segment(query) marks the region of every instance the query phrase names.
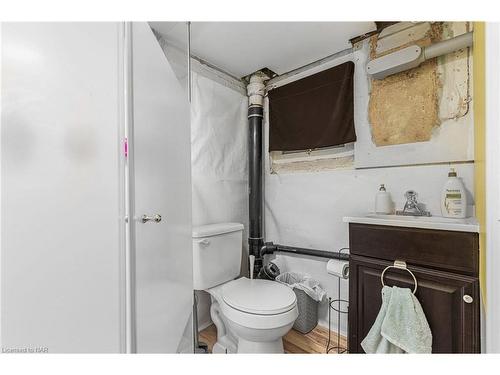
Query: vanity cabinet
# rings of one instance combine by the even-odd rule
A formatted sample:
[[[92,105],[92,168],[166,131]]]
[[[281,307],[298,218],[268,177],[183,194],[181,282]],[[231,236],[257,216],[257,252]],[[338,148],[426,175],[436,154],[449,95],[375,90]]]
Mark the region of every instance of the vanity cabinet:
[[[416,296],[421,304],[433,335],[432,353],[480,353],[480,302],[478,272],[479,264],[479,242],[477,233],[388,226],[350,223],[349,228],[350,257],[349,296],[349,353],[364,353],[360,344],[371,328],[381,307],[381,274],[386,267],[394,264],[395,259],[405,261],[409,270],[415,275],[418,285]],[[407,271],[391,268],[384,275],[384,285],[414,288],[414,280]]]

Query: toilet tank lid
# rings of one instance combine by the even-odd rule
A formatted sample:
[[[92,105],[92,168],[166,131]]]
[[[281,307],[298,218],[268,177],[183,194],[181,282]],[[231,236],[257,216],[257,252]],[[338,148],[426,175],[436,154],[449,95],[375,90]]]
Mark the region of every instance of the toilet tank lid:
[[[244,227],[242,223],[215,223],[217,224],[212,224],[193,227],[192,232],[192,237],[194,238],[207,237],[219,235],[238,231],[242,231]]]

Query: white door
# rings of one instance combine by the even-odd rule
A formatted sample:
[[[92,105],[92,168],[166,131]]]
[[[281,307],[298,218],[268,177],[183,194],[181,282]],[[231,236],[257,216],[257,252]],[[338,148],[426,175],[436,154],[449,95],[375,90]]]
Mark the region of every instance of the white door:
[[[121,283],[119,202],[119,86],[118,47],[119,23],[2,23],[1,88],[1,188],[1,344],[3,352],[21,351],[76,352],[119,352],[124,350]]]
[[[134,195],[135,205],[132,224],[135,237],[135,332],[137,352],[192,352],[192,253],[191,230],[190,131],[189,104],[185,89],[180,84],[151,29],[147,23],[133,23],[132,31],[133,85],[133,136],[130,140],[133,144]],[[161,215],[161,221],[141,221],[142,215]]]

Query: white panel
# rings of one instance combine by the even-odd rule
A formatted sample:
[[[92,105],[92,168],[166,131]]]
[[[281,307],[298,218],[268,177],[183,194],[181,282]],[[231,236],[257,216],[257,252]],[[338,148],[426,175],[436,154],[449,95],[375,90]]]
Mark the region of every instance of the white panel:
[[[350,47],[349,39],[376,29],[374,22],[192,22],[192,54],[240,78],[267,66],[279,75]],[[182,34],[169,23],[157,22],[152,22],[153,27],[161,33],[167,40],[171,40],[175,44],[182,40]]]
[[[135,186],[135,216],[160,214],[163,221],[144,223],[135,220],[136,232],[136,324],[138,352],[177,352],[180,346],[192,348],[192,344],[186,343],[186,326],[191,327],[192,298],[193,294],[192,267],[190,154],[190,130],[189,107],[186,94],[176,77],[147,23],[133,23],[134,142]]]
[[[2,28],[2,291],[2,349],[46,347],[49,352],[120,352],[120,339],[118,155],[118,75],[117,25],[113,23],[3,23]]]
[[[500,111],[498,105],[500,98],[500,74],[498,68],[500,64],[500,24],[488,22],[486,26],[486,153],[486,205],[487,209],[486,240],[487,249],[486,276],[487,305],[486,334],[486,353],[500,353],[500,272],[500,216],[500,133],[499,129],[500,119]]]

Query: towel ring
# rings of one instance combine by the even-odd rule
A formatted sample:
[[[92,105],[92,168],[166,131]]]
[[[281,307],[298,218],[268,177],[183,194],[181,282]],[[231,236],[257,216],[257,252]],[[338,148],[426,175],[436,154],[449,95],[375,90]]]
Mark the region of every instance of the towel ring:
[[[415,286],[412,293],[415,294],[417,290],[417,281],[415,276],[412,271],[408,269],[405,261],[396,260],[393,265],[388,266],[383,270],[381,275],[380,277],[382,285],[383,286],[385,286],[384,281],[384,276],[387,270],[393,268],[405,270],[410,273],[414,281]]]

